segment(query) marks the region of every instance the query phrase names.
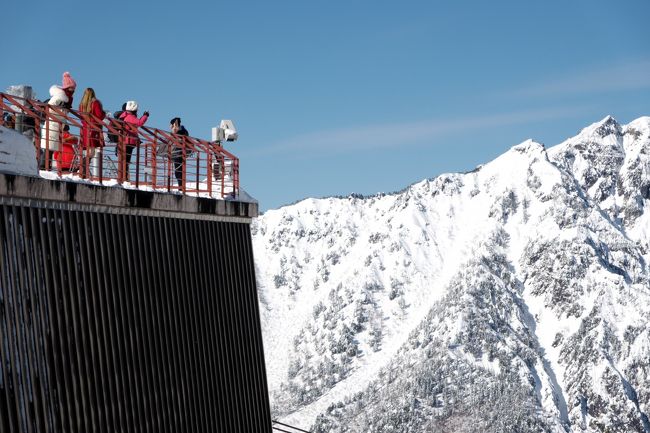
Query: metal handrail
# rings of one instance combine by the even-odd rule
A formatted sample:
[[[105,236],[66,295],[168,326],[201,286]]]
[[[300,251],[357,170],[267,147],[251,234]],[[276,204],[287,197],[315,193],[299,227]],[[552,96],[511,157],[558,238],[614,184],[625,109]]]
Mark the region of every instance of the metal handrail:
[[[43,102],[0,93],[0,125],[5,126],[4,114],[9,113],[20,118],[22,125],[29,124],[20,131],[34,140],[37,161],[43,161],[41,171],[55,174],[60,179],[81,180],[106,184],[115,183],[129,187],[212,197],[235,197],[239,195],[239,159],[217,143],[193,137],[179,135],[149,126],[138,127],[113,118],[99,119],[92,114],[47,104]],[[71,141],[77,140],[71,153],[63,139],[63,125],[69,125]],[[80,135],[83,127],[88,138],[91,134],[99,139],[99,146],[88,147],[92,143]],[[103,137],[105,132],[118,138],[116,143],[110,142]],[[178,176],[181,180],[180,185],[176,185]],[[116,158],[111,157],[111,148]]]
[[[272,426],[274,430],[285,433],[312,433],[308,431],[276,420],[272,420]],[[284,430],[283,428],[277,427],[275,425],[279,425],[283,427],[291,429],[293,431]]]

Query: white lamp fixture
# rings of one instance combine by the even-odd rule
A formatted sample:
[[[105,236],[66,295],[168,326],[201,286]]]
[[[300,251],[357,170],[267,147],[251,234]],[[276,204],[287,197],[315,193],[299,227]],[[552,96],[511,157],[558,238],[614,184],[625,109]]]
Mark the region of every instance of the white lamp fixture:
[[[238,134],[233,122],[230,120],[221,120],[219,127],[212,127],[212,141],[215,142],[221,143],[225,141],[236,141],[238,138]]]

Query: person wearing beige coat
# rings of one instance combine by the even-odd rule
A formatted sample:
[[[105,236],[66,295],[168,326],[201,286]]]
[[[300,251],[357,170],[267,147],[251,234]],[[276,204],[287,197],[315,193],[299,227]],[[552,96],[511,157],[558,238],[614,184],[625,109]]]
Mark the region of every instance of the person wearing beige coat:
[[[69,100],[64,90],[56,84],[50,87],[50,98],[48,102],[49,106],[56,107],[56,110],[51,110],[49,116],[43,123],[41,130],[41,139],[40,146],[42,150],[41,167],[45,167],[46,150],[49,150],[49,160],[52,161],[53,152],[60,150],[61,138],[63,130],[62,125],[65,120],[63,116],[59,113],[60,111],[67,112],[66,106]]]

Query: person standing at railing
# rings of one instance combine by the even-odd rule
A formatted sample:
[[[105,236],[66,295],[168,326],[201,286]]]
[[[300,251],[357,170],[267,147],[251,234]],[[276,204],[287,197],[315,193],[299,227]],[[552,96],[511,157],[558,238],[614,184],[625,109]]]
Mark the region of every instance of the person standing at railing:
[[[15,124],[14,129],[22,134],[31,141],[34,141],[36,122],[34,117],[27,114],[24,110],[14,107],[14,118]],[[10,95],[16,97],[21,98],[28,109],[33,109],[34,108],[28,99],[34,99],[35,95],[31,86],[25,85],[15,85],[8,87],[6,92]]]
[[[96,97],[95,91],[91,88],[87,88],[84,92],[79,108],[81,113],[90,115],[94,117],[96,122],[88,122],[82,118],[81,141],[83,151],[81,159],[81,176],[85,178],[89,176],[89,170],[91,159],[102,158],[101,149],[103,145],[103,139],[101,123],[106,116],[101,103]],[[98,175],[97,170],[92,170],[94,176]]]
[[[75,80],[71,76],[69,72],[64,72],[62,79],[62,85],[61,87],[65,93],[68,98],[68,102],[66,104],[66,108],[71,109],[73,101],[73,96],[76,89],[76,84]]]
[[[129,181],[129,165],[134,148],[139,145],[139,140],[137,130],[133,130],[129,127],[126,132],[124,141],[125,149],[124,162],[120,162],[120,167],[124,167],[124,180]],[[149,116],[149,112],[145,111],[139,119],[137,115],[138,105],[136,101],[128,101],[126,104],[126,111],[120,115],[120,119],[136,128],[143,126],[146,122]],[[140,163],[136,160],[136,164]]]
[[[126,102],[122,104],[121,110],[116,111],[110,116],[107,112],[107,117],[113,117],[111,118],[118,122],[116,123],[109,120],[108,124],[113,126],[113,129],[117,129],[118,132],[122,131],[121,125],[123,122],[120,117],[126,110]],[[111,132],[109,131],[107,134],[108,142],[118,144],[121,133]],[[115,151],[117,153],[119,149],[117,145]]]
[[[59,150],[61,141],[62,125],[64,122],[64,115],[68,112],[66,107],[69,102],[68,97],[63,89],[56,85],[50,87],[48,104],[56,109],[48,110],[49,114],[43,123],[41,131],[41,154],[40,165],[42,169],[50,169],[52,160],[53,153]]]
[[[173,146],[171,152],[171,157],[174,167],[175,176],[179,187],[183,187],[183,168],[184,160],[183,147]],[[170,129],[172,133],[183,136],[190,136],[187,130],[181,123],[181,118],[175,116],[170,122]]]
[[[78,144],[78,139],[69,133],[69,125],[63,125],[63,131],[60,151],[54,152],[54,158],[57,162],[57,167],[60,167],[62,171],[71,172],[76,170],[74,157],[77,152]]]
[[[15,117],[16,116],[11,113],[7,112],[3,114],[3,126],[9,129],[15,129],[16,122],[15,121]]]

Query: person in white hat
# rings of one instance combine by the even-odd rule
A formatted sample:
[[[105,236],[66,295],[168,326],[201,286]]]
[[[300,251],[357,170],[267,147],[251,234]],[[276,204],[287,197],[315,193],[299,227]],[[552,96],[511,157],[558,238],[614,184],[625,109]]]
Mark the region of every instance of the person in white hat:
[[[125,141],[125,156],[124,154],[125,161],[123,177],[127,182],[129,179],[129,166],[133,150],[139,143],[138,135],[136,128],[140,127],[145,124],[149,116],[149,112],[145,111],[139,119],[137,114],[138,108],[137,101],[126,101],[125,111],[120,115],[120,119],[126,123],[134,126],[135,128],[131,128],[126,132]],[[120,168],[123,166],[120,163]],[[136,164],[140,162],[137,160]]]

